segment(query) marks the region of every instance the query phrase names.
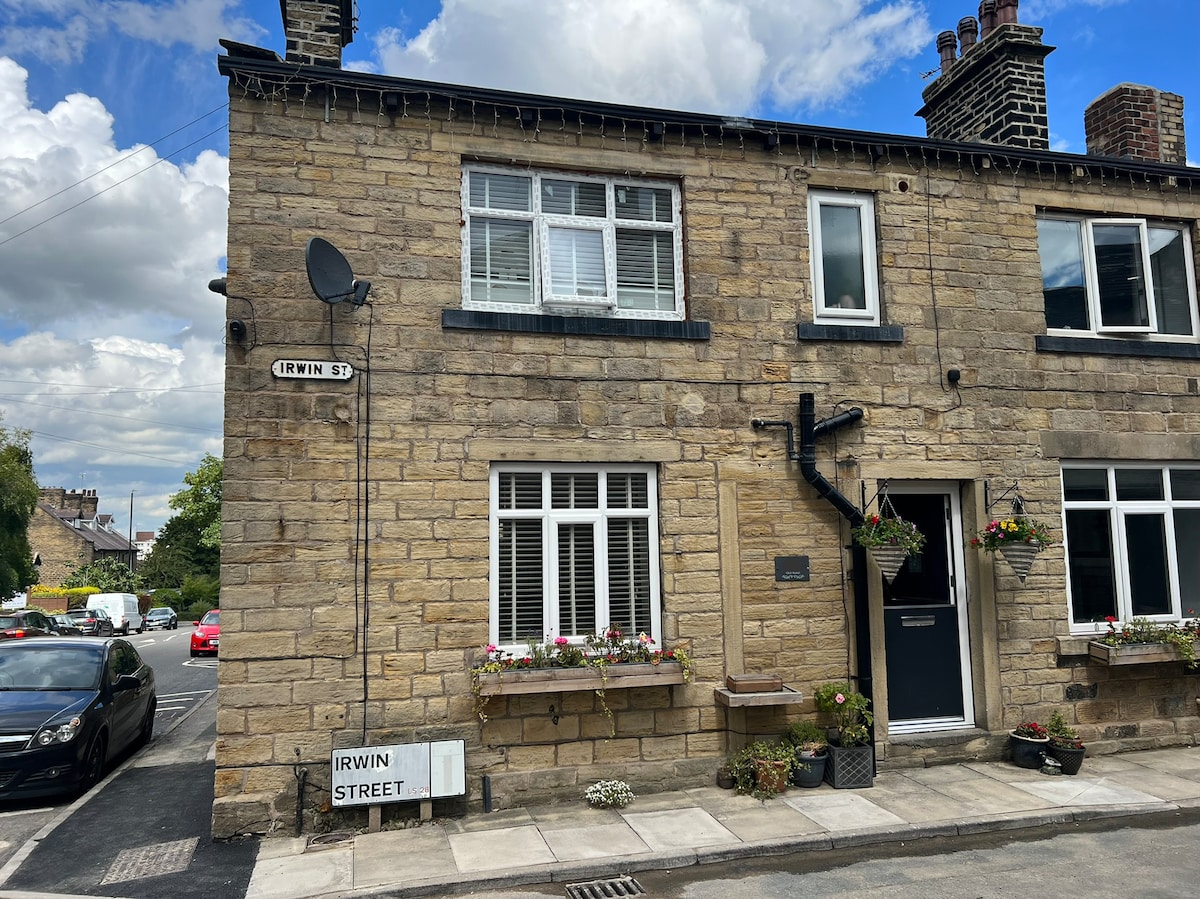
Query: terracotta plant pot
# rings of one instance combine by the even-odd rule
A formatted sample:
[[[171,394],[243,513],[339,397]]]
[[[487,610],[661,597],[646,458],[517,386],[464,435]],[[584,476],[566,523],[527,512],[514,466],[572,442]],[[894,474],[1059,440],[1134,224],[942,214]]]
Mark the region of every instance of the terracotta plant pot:
[[[765,793],[775,794],[784,792],[787,788],[791,765],[787,760],[756,759],[755,764],[755,781],[757,789]]]

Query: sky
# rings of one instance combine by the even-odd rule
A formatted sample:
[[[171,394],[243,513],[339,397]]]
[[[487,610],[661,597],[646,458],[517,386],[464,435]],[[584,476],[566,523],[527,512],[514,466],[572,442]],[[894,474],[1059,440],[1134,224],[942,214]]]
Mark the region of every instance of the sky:
[[[0,0],[0,338],[0,427],[29,430],[39,485],[94,490],[120,533],[157,530],[173,514],[167,502],[207,453],[222,453],[224,305],[206,285],[224,273],[228,175],[227,86],[215,67],[223,37],[285,53],[278,0]],[[939,64],[935,36],[978,10],[975,0],[359,0],[359,29],[344,53],[345,67],[396,76],[619,103],[905,135],[924,135],[921,93]],[[1200,156],[1200,70],[1194,65],[1200,6],[1195,0],[1022,0],[1018,20],[1044,29],[1044,43],[1058,48],[1045,60],[1052,149],[1083,154],[1083,108],[1121,81],[1183,94],[1192,165]]]

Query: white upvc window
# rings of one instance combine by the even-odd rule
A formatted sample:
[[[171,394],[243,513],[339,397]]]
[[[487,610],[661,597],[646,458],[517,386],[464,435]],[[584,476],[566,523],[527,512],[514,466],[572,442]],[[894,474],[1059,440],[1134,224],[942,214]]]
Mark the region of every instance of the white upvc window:
[[[1072,336],[1125,337],[1152,340],[1194,340],[1199,335],[1190,230],[1187,225],[1136,218],[1106,218],[1044,213],[1038,217],[1038,239],[1041,262],[1047,333]]]
[[[464,165],[462,195],[464,225],[462,286],[464,308],[476,310],[680,320],[684,318],[680,194],[678,184],[640,179],[576,175],[556,172]]]
[[[490,559],[490,642],[509,652],[521,651],[530,643],[546,643],[561,635],[578,644],[612,624],[628,634],[646,633],[662,646],[656,471],[649,465],[495,464],[491,470]]]
[[[1138,463],[1070,463],[1062,465],[1064,541],[1067,561],[1068,593],[1072,633],[1104,632],[1109,615],[1124,622],[1136,617],[1165,622],[1200,617],[1200,466],[1183,464],[1153,465]]]
[[[814,322],[822,324],[857,325],[878,325],[880,321],[878,270],[876,254],[874,202],[872,195],[837,191],[810,190],[808,196],[811,270],[814,290]]]

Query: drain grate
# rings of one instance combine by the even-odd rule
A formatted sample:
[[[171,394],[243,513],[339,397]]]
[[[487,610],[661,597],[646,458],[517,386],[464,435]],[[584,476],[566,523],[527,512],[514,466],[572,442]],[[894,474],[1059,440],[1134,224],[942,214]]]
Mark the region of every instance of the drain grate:
[[[187,869],[199,842],[199,837],[126,850],[118,853],[101,882],[102,885],[129,881],[148,877],[181,872]]]
[[[336,831],[309,837],[306,846],[306,851],[328,848],[344,842],[353,840],[355,834],[350,831]]]
[[[632,877],[627,876],[619,878],[599,880],[576,884],[566,885],[566,899],[610,899],[610,897],[641,896],[646,895],[645,891],[639,883]]]

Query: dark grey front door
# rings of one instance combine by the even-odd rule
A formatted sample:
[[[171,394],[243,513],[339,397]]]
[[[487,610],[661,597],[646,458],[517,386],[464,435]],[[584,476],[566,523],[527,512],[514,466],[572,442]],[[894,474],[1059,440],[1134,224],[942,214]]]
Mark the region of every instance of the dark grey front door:
[[[956,542],[957,495],[950,489],[916,492],[911,488],[893,488],[888,495],[897,514],[916,523],[928,541],[921,555],[909,557],[891,584],[884,584],[884,618],[889,729],[925,729],[964,723],[967,719],[964,697],[969,667],[964,665],[965,623],[960,618],[960,549]]]

